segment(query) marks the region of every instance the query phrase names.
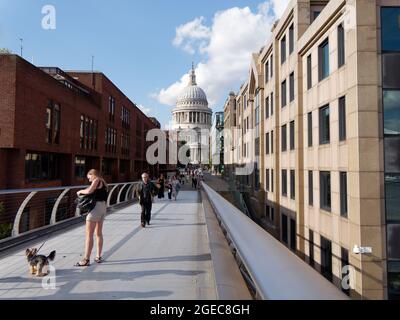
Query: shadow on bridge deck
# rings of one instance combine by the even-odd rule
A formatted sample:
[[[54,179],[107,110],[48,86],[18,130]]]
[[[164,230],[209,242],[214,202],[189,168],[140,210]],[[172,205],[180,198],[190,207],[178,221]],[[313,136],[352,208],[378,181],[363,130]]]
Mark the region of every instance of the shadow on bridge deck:
[[[152,224],[143,230],[140,226],[140,206],[133,205],[117,211],[107,216],[104,226],[104,264],[95,264],[92,260],[92,265],[84,269],[73,268],[74,263],[81,260],[84,248],[85,230],[83,224],[64,232],[51,235],[39,253],[46,254],[53,250],[58,250],[54,264],[55,270],[55,289],[43,289],[42,279],[29,275],[27,262],[24,253],[26,247],[39,247],[45,238],[19,248],[0,259],[0,299],[182,299],[186,300],[205,299],[216,299],[215,283],[204,215],[202,211],[198,191],[182,191],[177,202],[166,199],[156,201],[153,206]],[[96,253],[94,248],[92,259]]]

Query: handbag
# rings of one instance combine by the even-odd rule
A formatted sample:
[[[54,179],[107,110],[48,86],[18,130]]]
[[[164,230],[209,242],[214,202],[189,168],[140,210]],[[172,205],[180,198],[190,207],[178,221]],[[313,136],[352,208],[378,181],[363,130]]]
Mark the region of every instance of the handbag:
[[[78,208],[79,208],[81,212],[89,212],[93,210],[95,208],[96,204],[96,192],[93,192],[95,193],[80,196],[75,200]]]

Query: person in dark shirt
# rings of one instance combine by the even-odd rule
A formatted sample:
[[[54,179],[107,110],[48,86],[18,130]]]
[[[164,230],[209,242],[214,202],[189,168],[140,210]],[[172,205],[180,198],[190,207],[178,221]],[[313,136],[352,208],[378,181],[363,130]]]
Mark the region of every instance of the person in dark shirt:
[[[103,262],[102,254],[103,244],[103,223],[106,216],[107,208],[107,201],[108,195],[106,182],[99,172],[99,171],[93,169],[88,172],[87,177],[91,183],[90,187],[77,192],[77,196],[95,194],[96,205],[94,209],[89,212],[86,218],[86,233],[85,252],[85,256],[83,260],[75,264],[76,267],[85,267],[90,265],[90,258],[93,246],[93,238],[94,232],[96,232],[97,244],[97,255],[94,261],[98,263]]]
[[[143,228],[147,225],[150,225],[151,218],[151,214],[153,198],[158,192],[158,190],[161,186],[157,184],[152,183],[149,179],[149,175],[146,173],[142,173],[142,182],[139,183],[135,191],[136,196],[139,200],[139,203],[141,207],[141,225]]]
[[[159,180],[158,178],[158,183],[160,186],[160,187],[158,191],[158,199],[164,198],[165,197],[164,192],[165,194],[165,181],[164,176],[165,175],[161,174]]]

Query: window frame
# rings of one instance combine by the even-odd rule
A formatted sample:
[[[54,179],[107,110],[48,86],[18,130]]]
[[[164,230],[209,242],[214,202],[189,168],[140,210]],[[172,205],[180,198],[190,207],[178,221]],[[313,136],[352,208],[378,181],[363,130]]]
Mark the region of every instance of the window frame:
[[[331,186],[332,188],[331,177],[331,172],[329,171],[320,171],[320,175],[319,173],[320,179],[320,209],[325,210],[323,211],[331,212],[332,208],[332,191]]]
[[[319,45],[318,49],[319,61],[318,60],[319,76],[319,80],[320,82],[329,77],[330,73],[329,52],[329,38],[327,38]],[[326,49],[327,51],[327,57],[325,57],[325,51]]]

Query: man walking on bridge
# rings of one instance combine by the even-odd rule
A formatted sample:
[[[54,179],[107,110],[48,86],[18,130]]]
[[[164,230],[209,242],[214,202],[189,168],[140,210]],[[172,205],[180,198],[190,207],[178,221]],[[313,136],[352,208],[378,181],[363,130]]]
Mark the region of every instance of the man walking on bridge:
[[[156,185],[149,180],[149,175],[146,173],[142,173],[142,182],[140,182],[135,191],[136,195],[139,200],[139,204],[141,205],[141,226],[144,228],[146,224],[150,225],[153,197],[158,193],[159,185]]]

